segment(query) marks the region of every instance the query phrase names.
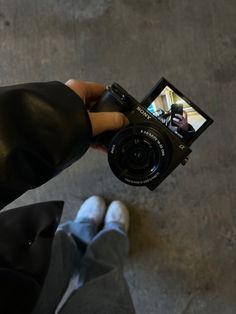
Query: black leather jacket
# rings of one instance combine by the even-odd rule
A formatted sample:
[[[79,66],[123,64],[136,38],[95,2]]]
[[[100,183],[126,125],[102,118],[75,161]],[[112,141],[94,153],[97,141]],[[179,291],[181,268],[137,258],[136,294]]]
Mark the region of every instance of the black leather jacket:
[[[92,135],[91,123],[81,98],[65,85],[59,82],[50,82],[46,83],[37,83],[25,84],[0,88],[0,210],[28,190],[42,185],[81,157],[89,147]],[[59,223],[63,207],[63,202],[46,202],[0,212],[0,313],[26,314],[31,312],[39,294],[47,272],[52,242],[55,231]]]

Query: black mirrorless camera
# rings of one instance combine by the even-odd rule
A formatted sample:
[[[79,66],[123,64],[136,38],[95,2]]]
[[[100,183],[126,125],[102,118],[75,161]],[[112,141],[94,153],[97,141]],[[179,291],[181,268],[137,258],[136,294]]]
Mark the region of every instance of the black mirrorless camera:
[[[108,152],[108,159],[110,167],[115,175],[123,182],[135,186],[147,186],[150,190],[154,190],[180,163],[185,164],[191,151],[190,146],[195,140],[213,121],[210,117],[205,114],[202,110],[195,105],[171,84],[166,79],[162,78],[154,87],[148,95],[140,103],[131,96],[119,85],[115,83],[108,87],[98,102],[91,111],[96,112],[105,112],[118,111],[124,113],[130,123],[125,127],[116,132],[107,132],[93,138],[94,144],[104,147]]]

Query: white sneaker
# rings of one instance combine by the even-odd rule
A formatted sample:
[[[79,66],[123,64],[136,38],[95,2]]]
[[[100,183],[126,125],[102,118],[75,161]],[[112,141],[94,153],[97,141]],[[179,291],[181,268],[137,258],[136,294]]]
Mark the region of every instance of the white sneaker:
[[[87,221],[91,220],[99,226],[103,222],[105,214],[106,209],[106,205],[105,201],[102,197],[96,196],[92,196],[85,200],[85,201],[81,206],[74,221],[76,222],[80,222]]]
[[[105,218],[105,224],[112,223],[117,223],[121,225],[127,234],[129,227],[129,213],[127,208],[123,202],[119,201],[114,201],[109,205]]]

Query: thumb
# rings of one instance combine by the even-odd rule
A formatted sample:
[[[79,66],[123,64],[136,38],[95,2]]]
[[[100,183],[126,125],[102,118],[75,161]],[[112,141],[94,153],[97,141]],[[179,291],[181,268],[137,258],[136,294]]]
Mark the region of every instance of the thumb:
[[[118,130],[128,124],[129,122],[125,115],[119,112],[100,112],[98,113],[88,112],[91,121],[93,133],[93,136],[97,135],[106,131]]]

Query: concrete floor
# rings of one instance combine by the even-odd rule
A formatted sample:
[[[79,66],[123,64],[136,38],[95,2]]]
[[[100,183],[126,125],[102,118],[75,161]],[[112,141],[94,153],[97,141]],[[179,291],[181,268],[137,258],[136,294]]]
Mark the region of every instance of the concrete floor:
[[[236,214],[235,206],[236,150],[235,122],[236,112],[236,60],[235,56],[236,40],[236,2],[232,0],[181,0],[177,1],[171,0],[76,0],[0,0],[0,85],[34,81],[61,80],[72,78],[97,81],[108,84],[116,80],[140,100],[161,76],[166,77],[212,117],[216,122],[194,144],[189,163],[185,167],[181,166],[163,182],[161,186],[154,192],[125,185],[116,179],[109,168],[105,155],[91,150],[78,162],[47,184],[26,194],[10,206],[61,198],[66,201],[63,220],[73,217],[83,200],[93,194],[103,195],[107,200],[120,199],[129,204],[131,215],[131,255],[124,269],[138,314],[191,314],[195,313],[222,314],[236,313]]]

